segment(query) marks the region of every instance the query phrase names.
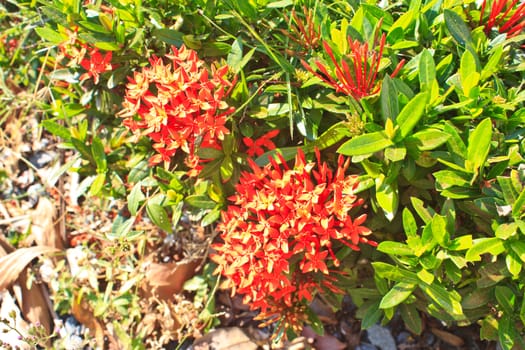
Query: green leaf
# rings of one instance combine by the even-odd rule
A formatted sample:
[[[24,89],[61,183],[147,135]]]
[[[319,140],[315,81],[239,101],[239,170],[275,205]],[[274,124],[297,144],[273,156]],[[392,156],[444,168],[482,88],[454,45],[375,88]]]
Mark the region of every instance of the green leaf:
[[[497,330],[498,328],[498,337],[500,346],[504,350],[510,350],[514,349],[514,341],[520,337],[516,332],[516,325],[512,319],[512,314],[504,314],[499,320]]]
[[[522,263],[520,257],[513,251],[511,250],[507,252],[505,259],[505,260],[508,271],[510,272],[512,276],[516,277],[520,274],[522,267]]]
[[[54,44],[58,44],[68,39],[66,37],[59,33],[47,27],[38,27],[36,28],[35,29],[36,33],[43,39]]]
[[[448,133],[438,130],[429,128],[415,133],[405,139],[406,144],[415,144],[415,145],[419,151],[424,151],[433,150],[438,147],[447,142],[450,137]]]
[[[467,159],[466,166],[467,170],[472,171],[477,175],[479,167],[485,163],[489,152],[492,138],[492,123],[490,117],[482,120],[472,133],[469,135],[467,153]]]
[[[404,322],[406,327],[412,332],[417,335],[421,334],[422,330],[422,321],[419,312],[416,308],[414,304],[402,304],[399,309],[402,318]]]
[[[307,317],[308,321],[308,325],[313,329],[315,333],[322,336],[324,333],[324,327],[323,323],[317,315],[310,307],[307,307],[305,313]]]
[[[419,67],[419,72],[420,88],[422,92],[431,88],[433,83],[436,78],[436,72],[434,60],[431,53],[425,48],[421,53]]]
[[[431,222],[432,233],[434,238],[440,246],[446,248],[448,245],[450,236],[448,232],[447,233],[446,220],[444,216],[438,215],[434,215],[434,216]]]
[[[465,296],[462,301],[462,307],[469,310],[487,306],[490,301],[491,297],[491,290],[484,288],[477,288],[470,293]]]
[[[392,141],[391,141],[383,131],[375,132],[357,136],[346,142],[338,148],[337,152],[345,155],[350,156],[365,155],[374,153],[382,150],[385,148],[393,145]]]
[[[455,186],[460,186],[462,187],[469,186],[469,181],[464,174],[455,171],[449,170],[441,170],[443,171],[438,171],[433,174],[437,182],[436,186],[438,190],[446,189]]]
[[[57,122],[48,119],[42,121],[41,124],[47,131],[56,136],[61,138],[65,141],[67,141],[71,138],[71,134],[68,129],[64,126],[57,123]]]
[[[203,209],[213,209],[216,205],[216,203],[214,202],[206,196],[204,195],[192,195],[185,198],[185,202],[190,205],[196,208]]]
[[[183,43],[183,35],[182,33],[172,29],[164,28],[160,28],[162,29],[156,29],[152,31],[152,36],[170,45],[173,45],[178,47],[182,45]]]
[[[448,245],[448,249],[452,251],[457,251],[466,250],[471,248],[473,244],[472,235],[464,235],[451,240],[450,244]]]
[[[221,212],[220,210],[216,209],[214,209],[205,215],[202,220],[201,223],[202,226],[205,227],[215,222],[220,218]]]
[[[398,93],[395,85],[391,77],[385,74],[382,84],[380,95],[381,109],[383,120],[390,119],[394,122],[399,112]]]
[[[164,207],[154,201],[149,200],[146,205],[146,209],[148,216],[154,224],[163,230],[169,233],[172,231],[171,223],[170,222],[168,216]]]
[[[366,310],[365,311],[362,319],[361,326],[362,329],[366,329],[372,326],[378,322],[383,314],[382,310],[379,308],[380,300],[377,301],[368,301],[363,304],[360,309]]]
[[[503,223],[498,226],[495,231],[495,236],[503,240],[507,240],[509,238],[513,236],[517,233],[518,227],[517,223],[513,222],[514,223]]]
[[[97,172],[103,172],[107,171],[107,164],[106,155],[104,150],[104,146],[100,138],[96,136],[94,136],[92,140],[91,151],[97,167]]]
[[[499,304],[499,305],[507,315],[513,315],[514,313],[515,293],[509,288],[505,286],[496,286],[494,290],[495,297]]]
[[[480,261],[481,259],[480,255],[487,253],[491,253],[494,257],[500,254],[505,251],[505,248],[502,240],[496,237],[489,238],[481,238],[474,240],[473,245],[466,253],[465,258],[469,261]]]
[[[525,262],[525,242],[521,241],[513,241],[511,244],[511,248],[517,255],[524,264]]]
[[[515,203],[518,193],[514,187],[510,178],[511,177],[505,176],[498,176],[497,179],[498,183],[500,186],[502,191],[503,197],[506,203],[511,205]]]
[[[129,212],[130,211],[131,215],[135,216],[139,207],[140,204],[145,198],[141,188],[142,186],[140,182],[139,182],[135,184],[127,197],[127,202]]]
[[[423,221],[427,224],[432,220],[432,216],[435,214],[431,208],[425,208],[423,204],[423,201],[418,198],[414,197],[411,197],[410,199],[413,206],[417,213]]]
[[[269,3],[268,2],[267,8],[282,8],[287,7],[293,5],[293,0],[280,0],[278,1],[273,1]]]
[[[405,233],[408,238],[412,238],[417,236],[417,233],[418,227],[414,217],[410,210],[406,207],[402,211],[403,226]]]
[[[520,195],[518,197],[512,207],[512,213],[513,217],[518,218],[520,218],[523,212],[525,204],[525,190],[521,191]]]
[[[104,173],[99,173],[95,178],[93,182],[90,187],[89,194],[91,196],[96,196],[102,189],[105,183],[106,178],[106,174]]]
[[[420,289],[443,309],[455,318],[461,319],[463,316],[463,312],[462,307],[460,303],[461,299],[460,295],[454,291],[449,291],[439,284],[435,283],[429,285],[425,283],[420,283],[419,285]]]
[[[403,160],[406,156],[407,151],[405,147],[390,147],[385,150],[385,158],[393,162],[395,162]]]
[[[334,124],[327,130],[322,134],[315,140],[307,145],[308,151],[312,151],[316,146],[320,151],[334,145],[344,138],[346,136],[350,136],[348,130],[348,126],[343,122],[339,122]]]
[[[426,106],[427,97],[427,93],[423,92],[413,97],[405,106],[398,115],[396,119],[396,123],[399,127],[398,131],[394,139],[395,142],[399,142],[409,135],[412,130],[418,123],[422,116]]]
[[[396,306],[400,304],[404,301],[411,295],[415,288],[416,288],[417,284],[402,282],[400,282],[395,285],[392,288],[387,294],[383,296],[380,303],[379,308],[384,309],[391,308]]]
[[[390,221],[392,221],[396,215],[399,203],[399,197],[397,185],[397,181],[392,181],[392,182],[385,178],[382,173],[375,181],[376,187],[376,199],[379,205],[383,211],[386,218]]]
[[[405,244],[397,242],[391,241],[383,241],[377,246],[377,250],[384,253],[391,255],[398,256],[412,256],[415,254],[414,253],[410,247]]]
[[[416,273],[409,271],[387,263],[379,262],[372,262],[372,265],[376,273],[381,277],[390,280],[398,282],[414,283],[418,283],[419,280]]]
[[[470,31],[468,27],[463,20],[458,14],[451,10],[445,8],[444,13],[444,17],[446,26],[452,36],[460,45],[465,47],[468,46],[473,47],[473,42],[472,37]]]

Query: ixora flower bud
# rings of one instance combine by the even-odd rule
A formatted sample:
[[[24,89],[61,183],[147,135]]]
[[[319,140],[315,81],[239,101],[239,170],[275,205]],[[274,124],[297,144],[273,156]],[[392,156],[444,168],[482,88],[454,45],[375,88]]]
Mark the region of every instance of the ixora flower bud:
[[[337,171],[333,171],[320,158],[320,152],[316,149],[317,163],[306,162],[304,153],[299,149],[293,168],[289,168],[282,156],[278,155],[280,162],[272,158],[269,164],[261,168],[249,159],[252,172],[243,172],[236,188],[236,194],[228,199],[233,203],[222,214],[222,221],[217,227],[223,242],[213,245],[215,252],[210,256],[218,265],[217,272],[226,277],[226,285],[235,293],[244,295],[244,302],[254,309],[261,309],[260,318],[270,322],[277,321],[286,328],[298,330],[307,318],[305,314],[306,307],[316,293],[327,289],[338,294],[341,290],[334,285],[338,272],[329,265],[336,267],[340,264],[333,251],[334,243],[339,242],[359,251],[358,243],[377,244],[365,238],[372,232],[362,225],[366,219],[365,214],[352,218],[349,211],[364,202],[354,194],[358,181],[355,175],[344,176],[350,162],[339,156]]]
[[[148,136],[153,142],[153,147],[158,153],[149,159],[150,165],[155,165],[164,161],[167,165],[179,149],[187,154],[185,164],[194,170],[199,162],[196,152],[199,148],[209,147],[220,148],[220,142],[229,131],[225,126],[227,115],[234,111],[224,100],[235,83],[227,81],[228,65],[220,68],[211,67],[211,71],[205,66],[205,62],[198,58],[197,53],[182,45],[181,48],[172,47],[172,53],[165,55],[166,60],[155,56],[150,59],[150,65],[134,73],[134,77],[129,79],[122,111],[118,114],[124,118],[124,124],[138,136]]]

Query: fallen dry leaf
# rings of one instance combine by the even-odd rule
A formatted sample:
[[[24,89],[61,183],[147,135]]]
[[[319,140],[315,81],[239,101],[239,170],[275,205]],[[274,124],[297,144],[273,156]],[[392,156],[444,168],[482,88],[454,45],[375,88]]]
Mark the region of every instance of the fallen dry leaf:
[[[22,300],[19,300],[19,304],[22,305],[21,311],[24,318],[33,324],[40,323],[46,331],[46,334],[49,335],[51,331],[51,319],[49,306],[51,302],[43,292],[39,285],[32,284],[31,288],[28,288],[27,277],[28,269],[26,268],[21,273],[18,280],[21,288],[21,294]]]
[[[166,300],[171,298],[175,294],[181,292],[184,284],[187,280],[195,275],[195,271],[201,260],[190,260],[186,261],[165,263],[150,263],[146,268],[144,284],[143,288],[147,293],[150,292],[158,298]]]
[[[237,327],[231,327],[229,328],[222,328],[210,332],[195,341],[193,345],[194,350],[256,350],[259,346],[250,339],[243,331],[243,330]]]
[[[20,248],[0,258],[0,291],[9,288],[19,277],[22,272],[33,259],[43,254],[48,254],[57,252],[56,248],[45,246],[36,246],[34,247]]]
[[[309,340],[308,343],[312,343],[314,348],[317,350],[341,350],[346,349],[347,346],[348,345],[338,340],[335,336],[329,334],[321,335],[317,334],[312,328],[307,326],[303,330],[302,335]]]
[[[31,231],[31,239],[35,241],[36,245],[54,247],[60,250],[64,250],[64,245],[54,222],[56,215],[56,206],[51,201],[51,200],[45,197],[41,197],[38,202],[36,209],[32,212],[31,217],[32,224]]]
[[[104,347],[104,341],[105,333],[102,324],[94,315],[88,304],[86,300],[80,300],[80,302],[76,302],[78,301],[76,294],[73,299],[71,312],[78,322],[82,324],[90,330],[90,333],[94,335],[98,348],[103,349]]]
[[[455,335],[449,332],[445,331],[435,328],[431,328],[431,332],[443,341],[451,345],[458,347],[460,347],[464,345],[464,340],[458,336]]]

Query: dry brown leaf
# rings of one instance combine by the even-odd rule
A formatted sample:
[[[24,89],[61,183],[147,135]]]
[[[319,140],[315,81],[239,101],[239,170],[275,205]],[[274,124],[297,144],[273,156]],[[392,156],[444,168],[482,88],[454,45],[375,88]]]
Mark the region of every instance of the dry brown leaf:
[[[26,268],[20,275],[18,280],[22,293],[22,300],[18,302],[22,307],[22,314],[24,318],[34,324],[40,323],[46,331],[46,334],[49,335],[51,331],[51,319],[49,306],[51,303],[44,294],[40,286],[33,283],[30,289],[27,286],[27,277],[28,269]]]
[[[74,317],[82,324],[90,330],[90,334],[94,335],[98,348],[104,349],[104,339],[105,333],[102,324],[94,315],[88,304],[86,300],[82,300],[78,304],[76,294],[73,299],[71,312]]]
[[[321,335],[315,333],[312,328],[307,326],[303,330],[302,335],[308,339],[313,340],[313,345],[316,350],[342,350],[347,348],[347,344],[340,341],[334,336],[329,334]],[[307,341],[310,343],[312,341]]]
[[[36,208],[31,215],[32,222],[31,235],[31,239],[33,239],[38,246],[45,246],[54,247],[60,250],[64,250],[64,245],[54,222],[56,215],[56,207],[51,201],[51,200],[45,197],[41,197]]]
[[[212,331],[195,341],[192,347],[196,350],[209,350],[213,349],[218,350],[254,350],[258,348],[258,345],[252,341],[243,331],[243,330],[237,327],[232,327],[228,328],[223,328]]]
[[[6,289],[15,282],[26,267],[33,259],[43,254],[47,254],[57,252],[56,248],[45,246],[36,246],[34,247],[20,248],[0,258],[0,291]]]
[[[184,283],[190,278],[194,276],[196,268],[197,268],[201,260],[191,260],[189,261],[174,262],[161,264],[162,263],[150,263],[146,270],[145,284],[143,287],[146,292],[151,291],[157,298],[165,300],[182,291]]]
[[[445,331],[435,328],[431,328],[431,332],[443,341],[451,345],[458,347],[460,347],[464,345],[464,340],[458,336],[455,335],[449,332]]]

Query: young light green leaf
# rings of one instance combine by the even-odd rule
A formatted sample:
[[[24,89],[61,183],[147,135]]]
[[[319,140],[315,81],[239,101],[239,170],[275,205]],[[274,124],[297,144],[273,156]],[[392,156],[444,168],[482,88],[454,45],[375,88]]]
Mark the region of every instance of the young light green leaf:
[[[93,157],[95,161],[97,168],[97,172],[101,173],[107,171],[107,163],[106,156],[103,144],[99,137],[95,136],[94,136],[92,140],[91,151]]]
[[[414,255],[414,254],[411,248],[405,244],[399,242],[391,241],[383,241],[377,246],[377,250],[386,254],[397,256],[409,256]]]
[[[434,173],[433,175],[435,178],[437,183],[436,183],[438,190],[441,190],[449,188],[453,186],[458,186],[465,187],[469,186],[469,181],[464,174],[455,171],[449,170],[442,170]]]
[[[371,133],[365,134],[355,137],[350,140],[346,142],[338,148],[337,152],[349,156],[353,156],[371,154],[382,150],[388,147],[393,145],[393,143],[383,131],[378,131]]]
[[[398,267],[387,263],[379,262],[371,262],[376,274],[380,277],[397,282],[416,283],[419,281],[416,273]]]
[[[423,221],[427,224],[432,220],[432,216],[436,213],[430,208],[425,208],[423,204],[423,201],[416,197],[411,197],[410,199],[413,206],[417,213]]]
[[[127,197],[128,204],[128,210],[130,211],[131,215],[135,216],[139,207],[141,202],[145,199],[145,197],[141,189],[142,186],[140,182],[139,182],[135,184]]]
[[[492,237],[488,238],[481,238],[474,240],[473,245],[466,253],[465,258],[469,261],[480,261],[481,259],[480,255],[487,253],[489,253],[494,256],[498,255],[505,251],[505,248],[502,240],[496,237]]]
[[[54,44],[58,44],[68,39],[61,34],[47,27],[38,27],[36,28],[35,29],[36,33],[43,39],[49,42]]]
[[[52,120],[47,119],[42,121],[41,124],[45,129],[54,135],[59,137],[63,139],[64,141],[68,141],[71,137],[71,133],[69,131],[65,126],[61,125],[56,122]]]
[[[90,187],[89,194],[91,196],[96,196],[102,189],[105,183],[106,178],[106,174],[104,173],[99,173],[95,178]]]
[[[433,150],[438,147],[447,142],[450,137],[448,133],[435,129],[430,128],[417,132],[410,136],[405,139],[405,144],[414,144],[419,151],[424,151]]]
[[[417,124],[423,115],[424,110],[425,112],[427,97],[427,93],[423,92],[413,97],[401,111],[396,119],[396,124],[400,127],[394,138],[394,142],[399,142],[409,135],[412,130]]]
[[[214,202],[205,195],[192,195],[185,198],[185,202],[190,205],[196,208],[203,209],[213,209],[216,205],[216,203]]]
[[[386,217],[389,221],[393,220],[397,212],[399,201],[399,197],[398,193],[397,182],[395,181],[389,182],[382,174],[375,180],[376,186],[376,199],[379,205],[383,211]]]
[[[490,118],[486,118],[478,124],[478,126],[473,130],[469,136],[468,143],[466,168],[475,173],[475,178],[478,170],[485,162],[489,153],[492,136],[492,123]]]
[[[440,246],[446,248],[448,245],[450,237],[449,233],[447,232],[446,221],[445,217],[438,215],[434,215],[432,219],[431,224],[432,231],[434,238]]]
[[[391,308],[396,306],[400,304],[408,298],[413,292],[417,285],[413,283],[400,282],[395,285],[392,288],[386,295],[384,295],[380,303],[379,308],[384,309]]]
[[[431,88],[434,80],[436,79],[436,72],[434,60],[429,50],[425,49],[421,52],[420,59],[419,72],[420,88],[422,92]]]

